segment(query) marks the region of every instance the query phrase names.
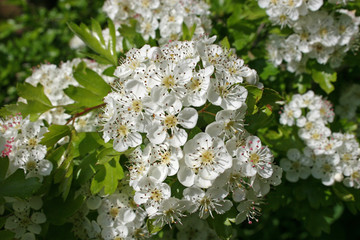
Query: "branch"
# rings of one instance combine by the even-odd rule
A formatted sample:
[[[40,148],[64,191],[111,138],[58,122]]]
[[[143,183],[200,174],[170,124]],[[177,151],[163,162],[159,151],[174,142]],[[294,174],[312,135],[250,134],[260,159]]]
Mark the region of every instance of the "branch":
[[[71,118],[67,121],[65,125],[68,125],[70,122],[75,120],[76,118],[81,116],[95,109],[100,108],[106,105],[106,103],[104,103],[93,107],[87,108],[85,108],[85,110],[79,113],[77,113]]]

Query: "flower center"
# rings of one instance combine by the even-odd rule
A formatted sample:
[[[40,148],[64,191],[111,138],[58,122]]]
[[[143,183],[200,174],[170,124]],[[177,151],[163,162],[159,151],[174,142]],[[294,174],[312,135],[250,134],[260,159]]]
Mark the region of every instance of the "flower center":
[[[192,91],[196,91],[200,90],[201,81],[197,78],[191,78],[190,88]]]
[[[205,212],[206,212],[210,209],[207,208],[209,207],[211,203],[210,199],[206,196],[205,196],[201,199],[200,204],[202,206],[203,206]]]
[[[351,176],[351,177],[355,179],[359,179],[360,177],[360,173],[357,171],[356,171],[352,173]]]
[[[32,170],[36,169],[37,163],[33,160],[31,160],[26,163],[26,168],[28,171],[32,171]]]
[[[311,138],[315,140],[319,140],[321,136],[319,133],[313,133],[311,136]]]
[[[299,162],[293,162],[292,164],[292,168],[295,170],[299,170],[301,165],[300,164]]]
[[[119,212],[119,209],[116,207],[114,207],[110,209],[109,213],[112,218],[116,218]]]
[[[329,150],[333,149],[333,145],[330,143],[329,143],[325,146],[325,150],[329,151]]]
[[[343,153],[342,160],[346,162],[352,159],[352,155],[348,153],[345,153],[344,155]]]
[[[249,156],[251,157],[249,158],[251,162],[255,165],[259,162],[260,158],[260,157],[257,153],[253,153]]]
[[[127,135],[129,131],[126,125],[120,125],[118,129],[117,130],[118,134],[122,137],[128,136]]]
[[[172,86],[173,88],[175,84],[175,80],[173,76],[171,75],[167,76],[165,76],[162,81],[163,86],[164,86],[168,89],[172,88]]]
[[[201,156],[201,162],[203,165],[207,165],[211,164],[214,160],[214,153],[210,150],[205,150],[205,152],[204,150],[200,156]]]
[[[228,121],[225,125],[225,130],[230,130],[234,127],[235,121],[232,120]]]
[[[167,115],[164,121],[164,123],[166,127],[167,128],[169,129],[175,127],[177,124],[177,120],[176,116],[172,115],[168,115],[168,117]]]
[[[225,97],[229,94],[229,90],[228,90],[227,86],[218,86],[218,90],[219,94],[221,97]]]
[[[134,112],[141,112],[142,110],[142,103],[141,101],[136,99],[137,100],[133,100],[132,103],[132,108]]]
[[[165,164],[169,164],[170,163],[170,159],[171,155],[170,152],[167,151],[167,152],[162,153],[161,156],[161,163]]]
[[[30,138],[28,141],[28,145],[31,147],[35,147],[37,144],[37,140],[34,138]]]
[[[311,122],[307,122],[305,125],[305,129],[308,130],[312,129],[313,125],[313,123]]]
[[[324,172],[330,172],[332,168],[331,169],[331,165],[326,163],[325,165],[324,163],[322,167]]]
[[[85,127],[87,123],[87,121],[83,119],[79,119],[78,123],[81,127]]]
[[[139,61],[134,60],[130,62],[129,67],[130,69],[134,70],[140,65]]]
[[[158,189],[154,189],[151,193],[150,199],[155,200],[153,201],[160,202],[162,199],[162,192]]]
[[[320,34],[322,37],[326,36],[328,32],[326,28],[324,28],[320,30]]]

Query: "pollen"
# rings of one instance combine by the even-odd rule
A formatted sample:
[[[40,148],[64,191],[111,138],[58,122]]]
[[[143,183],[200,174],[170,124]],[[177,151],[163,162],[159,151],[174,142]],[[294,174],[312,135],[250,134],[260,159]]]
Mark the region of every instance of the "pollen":
[[[116,207],[114,207],[110,209],[109,214],[112,218],[116,218],[119,212],[119,209]]]
[[[202,152],[201,157],[201,162],[203,165],[207,165],[212,164],[212,163],[214,160],[214,155],[213,151],[210,150],[206,150]]]
[[[169,164],[170,162],[171,156],[170,152],[167,151],[167,152],[162,153],[161,156],[161,163],[165,164]]]
[[[255,165],[259,162],[260,158],[260,156],[256,153],[252,153],[249,158],[251,162]]]
[[[126,125],[122,125],[122,123],[117,130],[117,133],[122,137],[128,136],[127,135],[129,131],[129,130]]]
[[[142,110],[142,103],[141,101],[136,99],[137,100],[133,100],[132,102],[132,106],[131,109],[135,112],[141,112]]]
[[[37,144],[37,140],[34,138],[30,138],[28,141],[28,145],[31,147],[35,147]]]
[[[178,121],[176,117],[177,116],[172,115],[168,115],[168,117],[167,115],[164,121],[165,127],[168,129],[172,128],[176,126]]]
[[[162,85],[166,87],[168,89],[170,89],[175,86],[175,80],[173,76],[171,75],[167,76],[165,76],[162,81]]]
[[[32,171],[32,170],[36,169],[37,163],[33,160],[31,160],[26,163],[26,168],[28,171]]]
[[[154,189],[151,193],[150,199],[156,201],[156,202],[160,202],[162,199],[162,192],[158,189]]]

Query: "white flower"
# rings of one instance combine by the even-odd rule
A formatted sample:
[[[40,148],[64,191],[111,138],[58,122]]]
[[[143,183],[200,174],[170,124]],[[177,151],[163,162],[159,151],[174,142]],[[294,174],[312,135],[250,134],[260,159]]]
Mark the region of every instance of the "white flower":
[[[180,101],[174,95],[170,95],[165,98],[164,103],[163,111],[155,115],[155,120],[152,124],[148,130],[147,136],[153,144],[159,144],[163,142],[167,139],[171,146],[175,147],[179,147],[185,144],[188,136],[186,131],[182,128],[179,128],[178,125],[183,127],[189,129],[193,128],[197,123],[198,115],[197,111],[193,108],[186,108],[182,109],[182,105]]]
[[[244,104],[248,94],[246,88],[237,84],[229,82],[224,72],[215,72],[216,79],[211,79],[211,83],[208,92],[208,99],[211,103],[215,105],[220,106],[224,109],[235,110],[239,108]]]
[[[224,140],[224,141],[228,140],[232,137],[239,133],[244,132],[244,120],[246,112],[247,106],[244,104],[242,107],[234,111],[235,110],[224,110],[217,112],[215,120],[216,121],[211,123],[206,127],[205,131],[211,136],[214,137],[218,137]]]
[[[122,198],[121,194],[113,194],[108,197],[103,199],[102,202],[101,206],[97,210],[99,214],[97,218],[97,222],[100,226],[105,227],[114,227],[125,224],[131,222],[135,219],[136,215],[133,211],[133,210],[127,207],[127,203],[126,202],[122,200]]]
[[[185,211],[186,207],[185,202],[176,198],[172,197],[169,198],[162,201],[159,207],[159,210],[153,214],[149,216],[150,219],[154,219],[154,220],[153,224],[157,226],[157,225],[161,227],[165,225],[166,224],[181,223],[181,218],[185,216],[183,213]]]
[[[139,181],[138,186],[140,190],[135,193],[134,199],[135,203],[140,204],[145,204],[145,206],[146,210],[149,215],[154,214],[159,210],[161,202],[166,199],[170,198],[171,194],[171,190],[169,185],[165,183],[158,183],[154,178],[150,177],[144,177]]]
[[[328,186],[332,185],[335,181],[335,178],[338,173],[341,173],[341,168],[338,164],[340,160],[339,156],[340,155],[337,154],[333,155],[325,155],[317,156],[316,160],[311,171],[313,177],[321,180],[324,185]]]
[[[185,84],[185,86],[188,91],[186,95],[183,100],[184,104],[185,105],[189,105],[197,107],[201,106],[205,104],[207,99],[207,92],[210,85],[210,76],[213,74],[214,68],[213,66],[209,66],[204,69],[201,69],[197,74],[196,72],[190,80],[190,81]]]
[[[302,160],[303,159],[301,154],[299,150],[297,149],[289,149],[287,153],[287,158],[284,158],[280,160],[280,166],[286,173],[286,179],[291,182],[296,182],[300,179],[298,178],[304,179],[308,178],[308,177],[311,173],[310,167],[305,165],[303,165]]]
[[[119,114],[113,122],[109,122],[104,125],[103,132],[103,137],[106,143],[111,139],[113,139],[113,147],[116,151],[121,152],[126,151],[130,147],[136,147],[142,143],[142,139],[141,134],[137,132],[136,123],[130,115],[120,116]]]
[[[267,147],[263,147],[259,138],[255,136],[249,136],[246,140],[246,144],[237,150],[237,157],[241,162],[245,163],[244,169],[244,173],[248,176],[253,176],[258,173],[261,177],[266,178],[272,177],[273,170],[272,166],[273,156],[271,152]]]
[[[192,139],[187,142],[184,147],[184,156],[185,165],[180,166],[180,170],[178,174],[178,178],[180,182],[184,185],[189,187],[194,184],[199,187],[206,188],[210,187],[212,181],[221,173],[232,166],[232,159],[226,149],[223,141],[219,138],[210,136],[206,133],[199,133]]]
[[[193,187],[187,188],[183,191],[184,198],[189,201],[189,205],[188,210],[191,214],[199,210],[199,214],[200,218],[206,218],[210,215],[212,218],[213,216],[212,210],[219,214],[223,214],[227,211],[232,207],[232,202],[225,199],[228,194],[228,192],[223,189],[217,188],[209,188],[206,192],[197,187]]]

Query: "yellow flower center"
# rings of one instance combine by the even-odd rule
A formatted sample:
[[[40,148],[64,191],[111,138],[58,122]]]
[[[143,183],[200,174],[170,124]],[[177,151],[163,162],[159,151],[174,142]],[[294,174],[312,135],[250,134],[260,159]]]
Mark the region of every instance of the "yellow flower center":
[[[331,165],[326,163],[325,164],[324,163],[322,167],[324,171],[325,172],[330,172],[331,170]]]
[[[197,78],[191,78],[190,84],[190,88],[192,91],[196,91],[200,90],[201,81]]]
[[[37,144],[37,140],[34,138],[30,138],[28,141],[28,145],[31,147],[35,147]]]
[[[162,153],[161,156],[161,163],[165,164],[169,164],[170,162],[171,156],[170,152],[167,151],[167,152]]]
[[[132,103],[132,110],[135,112],[141,112],[142,110],[142,102],[139,100],[133,100]]]
[[[249,160],[250,158],[250,160],[254,165],[258,163],[260,159],[260,156],[256,153],[252,153],[250,156]]]
[[[167,115],[164,121],[165,127],[169,129],[175,127],[177,124],[177,120],[176,116],[172,115],[168,115],[168,117]]]
[[[129,131],[129,130],[126,125],[120,125],[118,129],[117,130],[118,134],[122,137],[128,136],[127,135]]]
[[[31,160],[27,162],[26,165],[26,169],[29,171],[31,171],[35,169],[37,165],[37,163],[33,160]]]
[[[154,200],[154,201],[158,202],[162,200],[162,192],[158,189],[154,189],[151,193],[150,199]]]
[[[109,213],[112,218],[116,218],[119,212],[119,209],[116,207],[114,207],[110,209]]]
[[[162,85],[166,87],[168,89],[172,88],[172,86],[173,88],[175,84],[175,80],[173,76],[171,75],[167,76],[165,76],[162,81]]]
[[[201,163],[204,165],[208,165],[212,163],[214,159],[214,153],[210,150],[205,150],[205,152],[204,150],[200,156],[201,158]]]

